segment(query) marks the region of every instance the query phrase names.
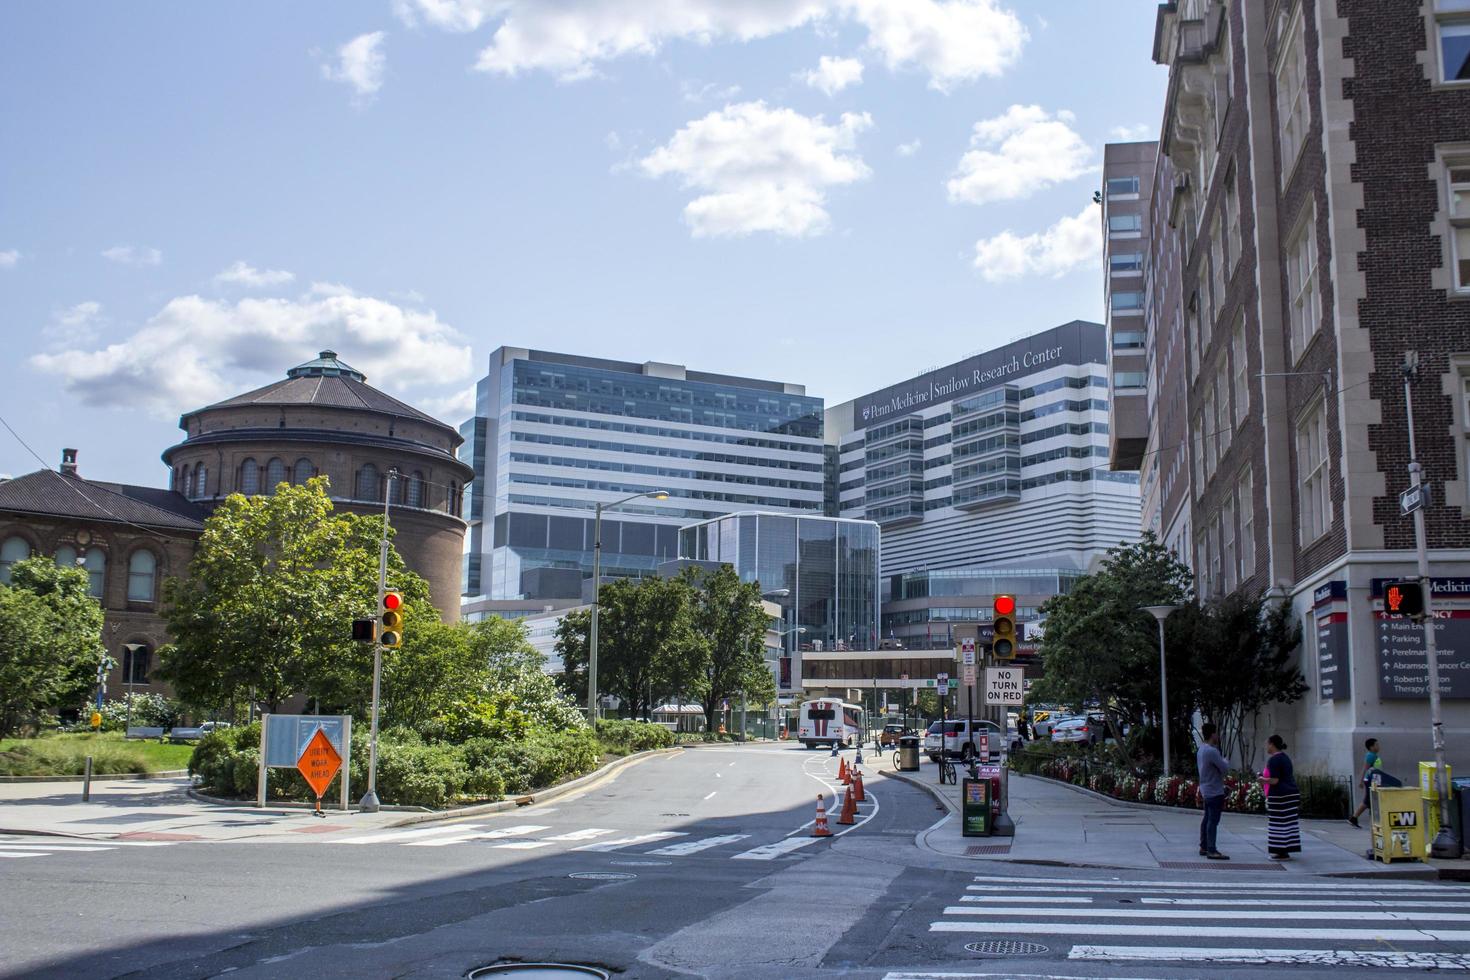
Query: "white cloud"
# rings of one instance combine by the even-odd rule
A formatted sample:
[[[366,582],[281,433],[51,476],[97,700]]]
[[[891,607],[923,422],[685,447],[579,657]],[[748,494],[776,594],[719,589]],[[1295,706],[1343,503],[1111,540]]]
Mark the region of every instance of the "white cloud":
[[[20,258],[19,250],[11,249],[9,250],[0,250],[0,269],[6,269],[13,268],[17,265]]]
[[[102,319],[101,315],[102,305],[95,301],[87,301],[53,312],[51,322],[42,329],[42,334],[53,347],[62,347],[92,343],[96,338]]]
[[[37,369],[59,376],[66,390],[90,405],[142,408],[165,418],[284,376],[285,369],[328,347],[337,350],[346,362],[365,372],[370,383],[399,392],[408,387],[460,384],[474,372],[471,350],[460,334],[430,311],[407,309],[381,299],[357,295],[339,286],[295,298],[248,298],[232,303],[192,295],[173,298],[130,337],[95,350],[81,344],[59,352],[38,354],[30,360]]]
[[[922,145],[920,138],[915,138],[914,140],[897,145],[895,149],[899,156],[908,157],[913,157],[920,149]]]
[[[696,237],[746,234],[763,230],[794,237],[821,234],[830,222],[825,207],[827,189],[865,179],[871,171],[853,152],[857,135],[872,125],[868,114],[845,113],[831,126],[820,115],[808,117],[787,108],[768,108],[763,101],[731,105],[686,124],[667,143],[639,162],[643,171],[652,176],[678,175],[685,186],[703,192],[684,208],[684,217]]]
[[[822,91],[830,97],[847,87],[861,83],[864,67],[861,61],[851,58],[839,58],[825,55],[820,57],[818,68],[807,71],[797,76],[808,85]]]
[[[266,270],[256,269],[243,260],[238,260],[214,276],[214,281],[219,284],[231,284],[254,288],[262,288],[286,284],[295,279],[294,274],[285,270]]]
[[[162,260],[162,253],[156,248],[126,245],[117,245],[104,250],[101,254],[104,258],[123,265],[140,266],[158,266]]]
[[[467,388],[447,395],[422,399],[416,406],[434,417],[455,425],[474,414],[476,405],[476,387],[472,385]]]
[[[1154,134],[1155,129],[1145,122],[1132,125],[1123,125],[1112,127],[1109,135],[1116,141],[1128,142],[1148,140]]]
[[[712,82],[703,84],[693,81],[685,81],[680,84],[681,94],[684,101],[688,103],[697,104],[705,102],[726,102],[738,96],[742,90],[739,84],[723,85]]]
[[[336,64],[322,65],[322,75],[327,80],[345,83],[353,89],[355,103],[364,104],[369,103],[382,86],[386,63],[382,47],[386,34],[382,31],[361,34],[338,48]]]
[[[971,141],[972,148],[961,157],[955,173],[946,184],[951,202],[979,204],[1001,200],[1024,198],[1051,185],[1074,178],[1094,170],[1092,151],[1072,127],[1073,114],[1064,110],[1052,114],[1036,105],[1012,105],[1003,115],[975,123]]]
[[[1007,229],[996,236],[976,241],[974,265],[987,281],[1001,281],[1028,276],[1059,277],[1069,272],[1100,263],[1102,251],[1100,216],[1095,206],[1088,203],[1076,217],[1064,217],[1043,232],[1019,237]]]
[[[746,42],[809,26],[830,32],[836,22],[853,22],[867,32],[865,47],[892,70],[917,68],[929,74],[932,87],[945,90],[980,77],[999,74],[1017,59],[1028,33],[1018,18],[998,0],[666,0],[558,0],[395,0],[395,11],[408,24],[423,22],[446,31],[467,32],[494,25],[489,45],[482,50],[476,66],[483,71],[512,75],[525,71],[546,71],[568,81],[594,76],[600,63],[631,55],[651,56],[672,40],[706,44],[724,41]]]

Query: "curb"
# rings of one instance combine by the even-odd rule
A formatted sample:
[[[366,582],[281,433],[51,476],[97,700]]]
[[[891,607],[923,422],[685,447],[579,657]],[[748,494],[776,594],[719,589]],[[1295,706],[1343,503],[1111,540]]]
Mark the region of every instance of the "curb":
[[[268,802],[264,808],[256,807],[254,798],[246,800],[235,800],[207,795],[192,787],[186,790],[186,795],[199,802],[213,805],[254,810],[289,809],[314,810],[316,804],[296,801],[280,801],[273,803]],[[434,812],[422,807],[395,805],[381,805],[379,810],[389,812],[402,812],[425,813]],[[327,803],[324,798],[322,810],[339,813],[343,812],[336,805]],[[357,808],[353,806],[346,812],[357,812]]]
[[[931,796],[945,808],[947,814],[953,814],[957,812],[943,793],[927,781],[921,780],[914,775],[896,770],[880,770],[885,777],[896,778],[923,790]]]
[[[123,773],[117,774],[93,773],[91,777],[93,782],[124,780],[140,780],[160,778],[177,778],[189,776],[188,769],[143,773]],[[84,774],[58,776],[0,776],[0,783],[18,784],[31,783],[48,783],[81,782],[86,779]]]

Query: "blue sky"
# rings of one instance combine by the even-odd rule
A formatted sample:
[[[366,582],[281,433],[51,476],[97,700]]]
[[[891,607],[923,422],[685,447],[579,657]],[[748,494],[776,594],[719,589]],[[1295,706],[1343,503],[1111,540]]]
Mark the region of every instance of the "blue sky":
[[[832,404],[1069,318],[1101,318],[1097,214],[1090,204],[1105,141],[1155,136],[1167,75],[1149,59],[1155,3],[1144,0],[367,0],[352,3],[148,4],[4,4],[0,23],[0,315],[11,357],[0,413],[50,465],[74,445],[86,476],[149,484],[167,481],[158,453],[177,439],[179,412],[280,378],[286,368],[330,345],[378,385],[458,424],[487,353],[505,343],[800,382]],[[40,466],[8,433],[0,432],[0,473],[26,473]]]

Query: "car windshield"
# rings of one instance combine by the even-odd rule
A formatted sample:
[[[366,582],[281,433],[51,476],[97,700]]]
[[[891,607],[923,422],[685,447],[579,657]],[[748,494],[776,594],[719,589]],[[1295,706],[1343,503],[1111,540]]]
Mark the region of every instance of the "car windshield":
[[[943,723],[941,722],[934,722],[928,727],[926,734],[940,734]]]

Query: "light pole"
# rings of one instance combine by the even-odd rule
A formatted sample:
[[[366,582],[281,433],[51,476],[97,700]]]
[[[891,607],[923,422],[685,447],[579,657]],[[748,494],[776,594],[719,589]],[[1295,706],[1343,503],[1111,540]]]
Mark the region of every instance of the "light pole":
[[[602,514],[605,509],[610,509],[632,500],[646,497],[658,500],[668,500],[669,492],[657,490],[633,494],[609,504],[597,502],[595,506],[593,583],[593,594],[590,629],[588,671],[588,699],[587,712],[589,724],[595,725],[599,717],[597,689],[598,654],[598,627],[599,621],[601,524]]]
[[[1169,718],[1165,653],[1165,637],[1164,624],[1167,617],[1182,606],[1175,604],[1159,604],[1140,607],[1141,610],[1148,612],[1155,617],[1158,623],[1159,639],[1162,724],[1163,738],[1163,772],[1165,777],[1170,776],[1170,751]]]
[[[382,658],[381,628],[374,628],[374,655],[371,694],[368,787],[359,804],[360,811],[368,813],[379,812],[380,802],[376,789],[376,765],[377,757]],[[394,483],[398,475],[397,467],[392,467],[387,471],[384,489],[384,507],[380,541],[376,617],[381,617],[386,587],[390,509]]]

